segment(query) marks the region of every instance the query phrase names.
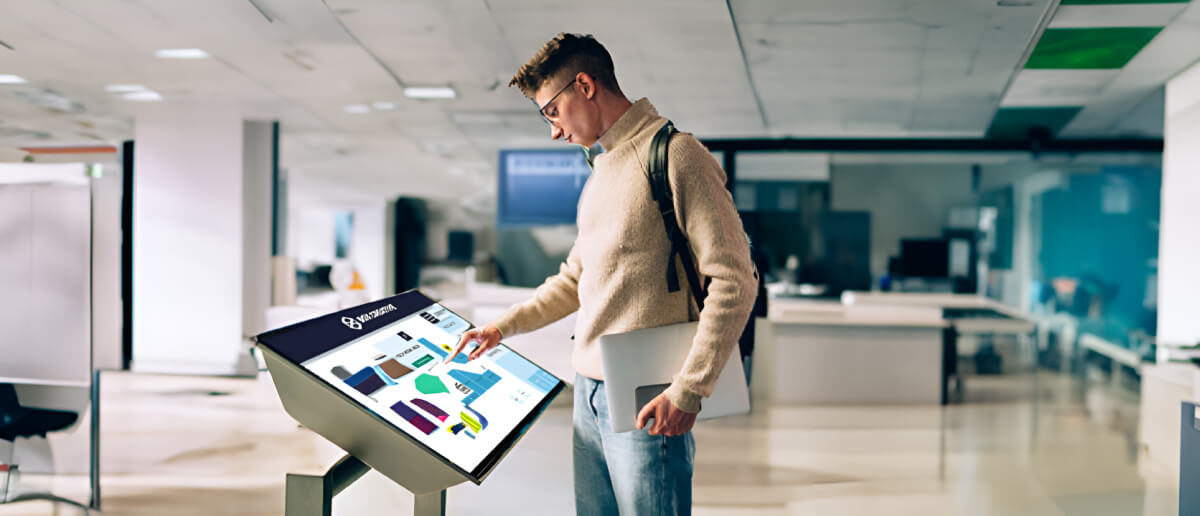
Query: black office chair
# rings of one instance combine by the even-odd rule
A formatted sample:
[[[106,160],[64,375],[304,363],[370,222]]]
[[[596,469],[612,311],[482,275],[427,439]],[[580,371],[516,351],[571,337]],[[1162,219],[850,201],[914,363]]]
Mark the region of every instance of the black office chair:
[[[47,433],[64,429],[74,424],[78,417],[76,413],[72,412],[22,407],[17,397],[15,388],[12,384],[0,383],[0,440],[13,442],[18,437],[46,436]],[[10,498],[0,498],[0,504],[39,500],[67,504],[82,509],[85,514],[90,514],[89,507],[78,502],[47,493],[28,493]],[[11,463],[11,455],[7,461]]]

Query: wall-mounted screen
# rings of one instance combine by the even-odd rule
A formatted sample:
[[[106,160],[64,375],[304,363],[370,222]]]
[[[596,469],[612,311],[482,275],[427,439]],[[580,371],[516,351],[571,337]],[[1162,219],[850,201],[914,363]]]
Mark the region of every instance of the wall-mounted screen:
[[[570,224],[575,224],[579,198],[590,172],[584,151],[579,148],[549,150],[502,150],[499,157],[498,190],[498,225],[505,227]]]

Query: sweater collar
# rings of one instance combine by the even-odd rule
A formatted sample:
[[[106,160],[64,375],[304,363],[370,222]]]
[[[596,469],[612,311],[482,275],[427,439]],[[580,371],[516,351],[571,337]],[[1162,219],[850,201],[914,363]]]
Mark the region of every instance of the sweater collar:
[[[606,152],[630,139],[649,123],[659,118],[657,111],[647,98],[641,98],[632,104],[620,118],[600,137],[599,142]]]

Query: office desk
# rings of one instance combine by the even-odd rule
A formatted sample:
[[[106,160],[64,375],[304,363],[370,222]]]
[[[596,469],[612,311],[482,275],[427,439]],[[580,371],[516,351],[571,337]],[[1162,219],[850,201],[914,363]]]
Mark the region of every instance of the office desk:
[[[937,404],[942,400],[943,321],[940,310],[927,307],[903,307],[847,306],[835,300],[825,301],[772,298],[767,321],[770,327],[756,343],[755,373],[752,388],[756,400],[777,404]]]
[[[847,292],[840,301],[781,297],[771,298],[766,337],[756,340],[755,364],[772,364],[757,367],[752,387],[756,400],[786,404],[935,404],[948,402],[947,384],[953,376],[961,389],[962,381],[956,370],[961,338],[985,335],[1013,335],[1018,342],[1027,342],[1035,323],[1016,311],[988,298],[972,295],[904,293]]]
[[[963,390],[963,377],[958,370],[958,357],[964,355],[975,355],[981,338],[987,338],[994,346],[998,338],[1010,339],[1018,353],[1024,348],[1028,348],[1032,358],[1030,366],[1036,369],[1036,358],[1035,341],[1032,336],[1037,326],[1032,318],[995,300],[975,294],[917,293],[891,292],[847,292],[843,294],[843,303],[857,305],[910,306],[922,306],[940,309],[947,324],[945,339],[947,358],[944,363],[946,378],[954,378],[957,392]]]

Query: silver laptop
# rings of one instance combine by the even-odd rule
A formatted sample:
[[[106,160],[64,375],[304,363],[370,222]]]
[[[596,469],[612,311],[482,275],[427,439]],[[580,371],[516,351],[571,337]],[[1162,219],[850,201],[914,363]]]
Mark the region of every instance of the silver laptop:
[[[602,336],[598,340],[601,350],[606,392],[613,432],[635,431],[637,414],[643,406],[667,388],[681,368],[691,348],[699,323],[693,322],[638,330],[624,333]],[[698,420],[748,413],[750,409],[749,394],[743,368],[736,348],[724,366],[710,397],[704,398]]]

